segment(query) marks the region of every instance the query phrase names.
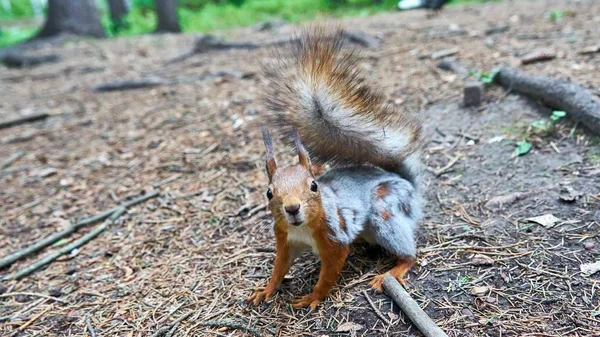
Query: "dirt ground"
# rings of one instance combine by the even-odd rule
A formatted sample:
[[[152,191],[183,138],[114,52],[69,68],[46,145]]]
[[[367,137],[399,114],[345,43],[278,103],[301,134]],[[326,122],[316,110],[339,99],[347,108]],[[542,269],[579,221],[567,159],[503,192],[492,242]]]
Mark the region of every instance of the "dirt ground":
[[[266,283],[275,254],[271,220],[265,209],[266,176],[262,170],[263,146],[253,124],[265,109],[258,100],[259,60],[267,55],[265,49],[213,51],[165,66],[165,61],[192,49],[193,35],[153,35],[107,41],[71,39],[62,45],[42,47],[33,53],[59,53],[62,61],[29,69],[0,69],[0,121],[39,111],[53,115],[45,120],[0,130],[0,161],[24,150],[25,156],[0,171],[0,256],[6,255],[67,226],[72,221],[94,215],[157,187],[161,195],[129,209],[115,224],[91,242],[28,277],[0,283],[0,336],[91,336],[148,336],[180,319],[170,336],[343,336],[420,336],[387,297],[368,288],[371,277],[391,267],[392,259],[378,248],[356,247],[329,298],[314,313],[292,309],[287,301],[310,291],[318,276],[319,261],[309,254],[296,263],[275,300],[256,308],[242,303],[252,289]],[[542,135],[529,127],[534,120],[548,119],[549,108],[493,85],[479,108],[461,107],[463,80],[457,75],[436,69],[437,61],[427,57],[440,50],[459,48],[455,58],[467,67],[484,71],[503,64],[575,81],[600,96],[600,53],[583,55],[578,51],[600,42],[600,1],[541,1],[515,1],[449,8],[433,19],[426,19],[423,10],[340,20],[345,25],[381,38],[380,49],[364,49],[364,66],[399,110],[422,115],[427,133],[425,146],[427,206],[419,237],[419,260],[408,276],[410,294],[450,336],[600,336],[600,274],[585,275],[579,265],[600,260],[600,141],[566,118]],[[267,41],[288,36],[297,27],[283,26],[263,32],[254,27],[220,33],[227,40]],[[143,78],[157,78],[169,83],[159,87],[103,93],[93,91],[94,86],[109,81]],[[10,275],[92,230],[93,224],[51,247],[0,271],[0,275]],[[520,66],[519,58],[535,50],[550,50],[558,56],[551,61]],[[515,144],[527,134],[534,147],[529,153],[515,158]],[[551,213],[560,220],[548,228],[525,219]],[[493,208],[487,201],[521,191],[518,200]],[[567,15],[556,23],[544,15],[559,10]],[[391,324],[381,321],[365,296],[369,297]],[[291,161],[290,151],[277,143],[280,158]],[[503,26],[510,28],[487,36],[486,29]],[[357,331],[344,331],[349,322],[360,325]],[[234,322],[243,328],[225,327]]]

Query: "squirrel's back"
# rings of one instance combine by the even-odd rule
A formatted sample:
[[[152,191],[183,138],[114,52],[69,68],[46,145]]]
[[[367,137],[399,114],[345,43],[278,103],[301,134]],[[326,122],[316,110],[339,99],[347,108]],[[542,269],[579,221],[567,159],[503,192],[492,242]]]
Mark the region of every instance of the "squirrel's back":
[[[325,26],[306,30],[293,44],[290,50],[282,49],[276,50],[271,61],[265,64],[265,102],[270,111],[268,117],[270,123],[290,136],[296,128],[310,155],[322,162],[346,165],[370,164],[400,174],[406,179],[414,183],[420,171],[418,156],[420,146],[421,126],[417,119],[401,112],[386,103],[385,97],[367,82],[360,69],[360,60],[355,51],[344,47],[346,40],[343,30],[337,29],[327,33]]]

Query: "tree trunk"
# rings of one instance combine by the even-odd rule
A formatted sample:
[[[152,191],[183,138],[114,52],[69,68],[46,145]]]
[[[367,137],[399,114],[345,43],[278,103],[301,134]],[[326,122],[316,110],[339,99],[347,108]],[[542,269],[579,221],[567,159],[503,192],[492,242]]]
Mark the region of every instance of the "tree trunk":
[[[156,12],[158,19],[158,23],[157,27],[156,32],[181,32],[177,14],[177,0],[155,0],[155,4]]]
[[[48,37],[57,35],[64,33],[102,38],[106,37],[103,27],[100,20],[100,14],[96,7],[94,0],[48,0],[48,16],[42,30],[38,33],[38,37]]]
[[[125,0],[108,0],[109,8],[112,22],[113,26],[112,28],[115,33],[119,31],[128,27],[128,23],[126,19],[126,15],[128,14],[128,6]]]

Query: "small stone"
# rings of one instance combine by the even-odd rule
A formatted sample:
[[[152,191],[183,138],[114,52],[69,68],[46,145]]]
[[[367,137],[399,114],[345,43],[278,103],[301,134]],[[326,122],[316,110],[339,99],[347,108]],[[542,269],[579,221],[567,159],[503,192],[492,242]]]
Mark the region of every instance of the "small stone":
[[[77,272],[77,268],[73,266],[68,266],[70,267],[67,267],[66,273],[67,275],[71,275]]]
[[[1,295],[7,292],[8,290],[8,288],[6,286],[0,285],[0,295]]]
[[[29,302],[32,299],[28,296],[24,295],[18,295],[14,297],[15,301],[21,303]]]
[[[54,297],[58,297],[62,296],[62,289],[60,287],[56,287],[49,290],[49,295]]]
[[[465,84],[464,91],[464,98],[463,103],[465,107],[478,106],[480,105],[483,99],[484,94],[485,90],[485,85],[481,82],[470,82]]]
[[[57,172],[57,170],[53,168],[44,168],[46,169],[42,169],[36,172],[36,175],[41,178],[45,178],[56,174]]]
[[[590,240],[588,241],[586,241],[584,245],[585,249],[589,250],[593,250],[595,247],[595,242]]]
[[[582,194],[571,187],[570,186],[566,186],[561,189],[559,197],[560,200],[567,203],[571,203],[574,202],[581,197]]]

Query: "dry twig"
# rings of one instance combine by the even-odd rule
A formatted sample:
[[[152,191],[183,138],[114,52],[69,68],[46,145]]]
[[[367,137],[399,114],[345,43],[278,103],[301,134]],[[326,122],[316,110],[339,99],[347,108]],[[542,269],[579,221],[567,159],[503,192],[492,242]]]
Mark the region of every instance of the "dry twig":
[[[82,246],[93,239],[105,230],[125,212],[125,208],[122,206],[116,209],[109,219],[108,219],[91,231],[77,240],[53,253],[48,254],[47,256],[35,263],[21,270],[14,274],[3,277],[4,280],[20,279],[36,271],[57,259],[61,256],[69,253],[75,249]]]
[[[15,119],[3,121],[0,121],[0,129],[2,129],[20,125],[48,118],[50,115],[46,113],[38,113],[36,114],[32,114],[27,116],[21,117]]]
[[[0,269],[10,265],[16,261],[21,259],[33,253],[46,247],[67,236],[84,226],[104,220],[116,212],[119,208],[128,208],[155,197],[159,196],[159,191],[154,191],[129,201],[124,202],[122,206],[119,206],[91,217],[83,219],[61,231],[55,233],[50,236],[35,243],[1,259],[0,260]]]
[[[373,309],[379,318],[387,324],[390,325],[392,322],[385,317],[382,313],[375,305],[371,298],[369,296],[366,290],[363,290],[363,294],[367,300],[370,305]]]

